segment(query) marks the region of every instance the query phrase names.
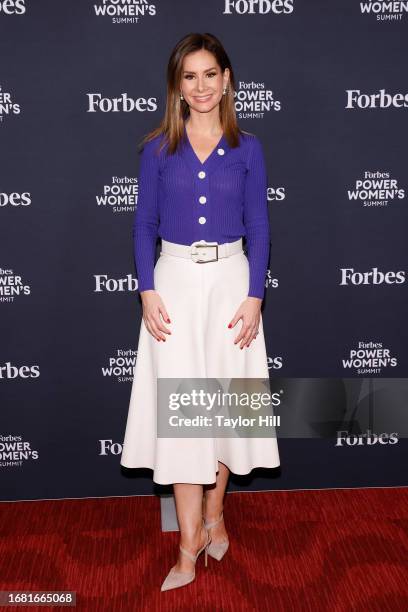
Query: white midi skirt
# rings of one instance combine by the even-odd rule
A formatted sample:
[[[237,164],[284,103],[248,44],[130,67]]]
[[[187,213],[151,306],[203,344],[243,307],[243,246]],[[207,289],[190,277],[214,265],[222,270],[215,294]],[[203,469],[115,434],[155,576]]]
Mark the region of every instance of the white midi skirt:
[[[262,315],[257,336],[248,347],[240,348],[240,343],[233,343],[241,328],[242,320],[229,330],[228,324],[247,295],[249,286],[249,262],[243,251],[217,261],[200,263],[161,251],[154,269],[155,290],[160,294],[172,323],[163,323],[173,334],[165,334],[166,342],[158,341],[148,331],[142,318],[125,434],[120,464],[128,468],[150,468],[153,472],[153,481],[159,484],[185,483],[210,484],[215,483],[220,461],[236,475],[248,474],[255,467],[273,468],[280,465],[278,446],[276,437],[157,437],[157,378],[248,378],[269,379]]]

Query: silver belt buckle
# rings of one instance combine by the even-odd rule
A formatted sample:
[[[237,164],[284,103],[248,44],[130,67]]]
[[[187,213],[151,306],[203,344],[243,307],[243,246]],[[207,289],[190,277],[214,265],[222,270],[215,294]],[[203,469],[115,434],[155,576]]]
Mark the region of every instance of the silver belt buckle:
[[[213,261],[218,261],[218,243],[207,243],[204,241],[197,241],[192,243],[191,248],[192,246],[191,256],[192,260],[197,263],[205,263]],[[211,248],[215,249],[215,257],[211,259],[206,258],[208,253],[208,249],[212,249]],[[201,248],[207,250],[200,252],[194,252],[193,248]]]

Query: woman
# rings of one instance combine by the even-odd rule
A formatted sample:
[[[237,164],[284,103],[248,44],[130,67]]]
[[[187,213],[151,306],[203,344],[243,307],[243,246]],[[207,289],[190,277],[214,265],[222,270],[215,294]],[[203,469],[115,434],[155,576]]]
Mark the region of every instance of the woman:
[[[139,170],[139,195],[133,230],[135,259],[143,311],[128,417],[120,465],[131,468],[147,467],[153,470],[153,480],[160,484],[173,484],[180,535],[179,557],[162,585],[162,591],[182,586],[195,579],[195,562],[201,551],[221,561],[229,543],[223,516],[223,502],[229,473],[247,474],[255,467],[276,467],[280,463],[276,437],[161,437],[157,435],[158,417],[162,418],[163,411],[157,410],[158,379],[269,378],[261,312],[269,254],[270,232],[266,195],[267,177],[262,147],[257,137],[240,129],[237,124],[234,102],[234,77],[230,61],[220,42],[213,35],[193,33],[180,40],[171,54],[167,75],[167,106],[161,125],[146,137]],[[156,238],[162,238],[160,257],[154,266]],[[242,248],[243,235],[247,240],[248,258]]]

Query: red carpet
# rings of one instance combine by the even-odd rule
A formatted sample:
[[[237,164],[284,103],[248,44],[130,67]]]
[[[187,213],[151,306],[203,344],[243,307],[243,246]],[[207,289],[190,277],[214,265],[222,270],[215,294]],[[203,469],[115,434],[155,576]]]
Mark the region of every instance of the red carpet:
[[[161,593],[160,585],[176,558],[178,533],[160,533],[160,501],[155,497],[144,497],[0,503],[0,590],[75,590],[77,594],[77,609],[90,611],[177,610],[223,611],[254,610],[329,612],[408,611],[408,489],[390,488],[228,494],[225,505],[226,524],[231,540],[231,547],[220,564],[209,557],[209,567],[205,570],[203,555],[197,560],[196,582],[177,590]]]

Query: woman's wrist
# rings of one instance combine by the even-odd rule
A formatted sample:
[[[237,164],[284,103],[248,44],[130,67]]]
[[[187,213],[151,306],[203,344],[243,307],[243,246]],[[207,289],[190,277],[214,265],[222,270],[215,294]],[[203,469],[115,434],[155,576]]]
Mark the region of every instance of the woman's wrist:
[[[147,290],[139,291],[140,295],[142,298],[148,294],[150,293],[154,293],[155,291],[155,289],[145,289]]]

